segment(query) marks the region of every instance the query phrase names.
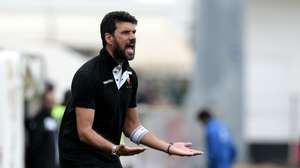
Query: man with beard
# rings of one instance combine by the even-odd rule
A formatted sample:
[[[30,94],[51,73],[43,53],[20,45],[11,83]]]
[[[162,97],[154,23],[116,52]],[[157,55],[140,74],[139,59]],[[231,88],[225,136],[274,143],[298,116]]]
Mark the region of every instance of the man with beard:
[[[128,61],[134,59],[136,39],[135,36],[137,21],[135,17],[126,12],[120,11],[108,13],[103,19],[101,23],[101,35],[103,46],[98,56],[85,63],[76,73],[72,81],[71,94],[71,99],[67,107],[62,120],[59,139],[60,161],[62,168],[80,168],[84,167],[93,168],[121,168],[119,156],[126,156],[138,154],[144,151],[145,147],[131,147],[119,144],[122,132],[136,144],[143,144],[155,149],[165,152],[171,155],[186,156],[192,156],[201,154],[203,152],[190,148],[191,144],[182,142],[176,143],[168,143],[156,137],[140,124],[138,114],[136,107],[136,95],[138,84],[136,73],[129,65]]]

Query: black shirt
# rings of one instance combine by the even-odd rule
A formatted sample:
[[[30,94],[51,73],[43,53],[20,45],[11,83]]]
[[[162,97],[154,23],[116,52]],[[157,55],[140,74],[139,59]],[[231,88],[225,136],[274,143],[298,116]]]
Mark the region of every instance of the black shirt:
[[[91,163],[99,165],[100,164],[112,164],[119,161],[118,157],[102,151],[92,146],[80,141],[77,130],[75,110],[75,107],[91,108],[96,110],[95,111],[94,121],[92,126],[95,131],[108,140],[115,144],[119,144],[125,117],[128,108],[136,107],[136,95],[138,84],[136,73],[134,71],[129,65],[127,61],[122,64],[123,71],[129,71],[130,75],[126,82],[118,89],[113,76],[112,69],[118,65],[105,49],[101,49],[99,56],[95,57],[83,65],[76,73],[73,78],[71,90],[72,94],[72,98],[65,111],[62,121],[60,131],[59,142],[60,158],[70,160],[77,162]]]
[[[29,140],[28,145],[26,152],[26,167],[35,168],[56,168],[56,149],[55,145],[57,133],[57,125],[54,119],[50,116],[51,109],[43,107],[42,107],[36,116],[30,120],[27,121],[28,139]]]

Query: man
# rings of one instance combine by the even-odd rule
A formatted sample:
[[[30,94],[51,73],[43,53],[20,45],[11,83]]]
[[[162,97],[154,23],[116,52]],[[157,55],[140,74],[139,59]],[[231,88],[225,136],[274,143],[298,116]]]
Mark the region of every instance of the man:
[[[72,95],[71,100],[67,107],[62,120],[59,141],[61,167],[66,168],[70,167],[109,168],[121,168],[119,156],[125,156],[134,155],[142,152],[146,149],[142,147],[130,147],[126,145],[119,145],[121,134],[122,132],[134,142],[137,144],[143,144],[155,149],[165,152],[171,155],[188,156],[192,156],[201,154],[201,152],[190,148],[191,143],[168,143],[156,137],[140,124],[138,114],[136,107],[136,95],[138,84],[137,76],[133,69],[129,66],[128,61],[134,60],[136,39],[135,36],[137,20],[127,12],[120,11],[108,13],[103,19],[100,25],[103,48],[98,56],[85,63],[76,73],[73,79],[71,89]]]
[[[197,117],[199,122],[202,122],[206,127],[206,140],[207,144],[208,162],[208,168],[230,168],[235,159],[236,153],[235,147],[233,141],[231,137],[228,129],[224,124],[213,117],[209,109],[204,109],[200,111],[199,112]]]
[[[51,115],[51,110],[55,104],[54,91],[54,85],[48,81],[45,85],[45,90],[42,96],[42,104],[36,116],[35,116],[27,122],[28,136],[29,141],[26,156],[26,160],[27,162],[26,167],[31,168],[57,168],[57,162],[55,140],[55,136],[57,133],[57,123]]]

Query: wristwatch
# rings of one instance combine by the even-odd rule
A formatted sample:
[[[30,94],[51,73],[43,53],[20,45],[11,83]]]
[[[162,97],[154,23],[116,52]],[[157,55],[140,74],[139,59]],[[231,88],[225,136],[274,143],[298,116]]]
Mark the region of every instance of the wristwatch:
[[[113,145],[112,150],[112,155],[114,155],[118,156],[117,153],[117,145]]]

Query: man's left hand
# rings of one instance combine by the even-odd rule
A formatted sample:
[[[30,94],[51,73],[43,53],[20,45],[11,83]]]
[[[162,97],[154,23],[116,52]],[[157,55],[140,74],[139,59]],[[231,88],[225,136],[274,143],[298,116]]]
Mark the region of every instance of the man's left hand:
[[[168,151],[170,155],[185,156],[191,156],[202,155],[203,153],[202,151],[194,149],[191,148],[192,143],[181,142],[178,142],[174,143],[170,146]]]

